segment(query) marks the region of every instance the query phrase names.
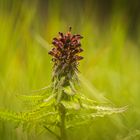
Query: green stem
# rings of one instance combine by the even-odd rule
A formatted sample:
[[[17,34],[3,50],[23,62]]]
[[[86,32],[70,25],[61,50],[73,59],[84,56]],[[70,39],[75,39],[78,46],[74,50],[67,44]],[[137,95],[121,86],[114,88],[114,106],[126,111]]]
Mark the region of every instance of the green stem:
[[[65,108],[61,103],[59,107],[60,115],[60,134],[61,140],[67,140],[66,129],[65,122],[66,112]]]

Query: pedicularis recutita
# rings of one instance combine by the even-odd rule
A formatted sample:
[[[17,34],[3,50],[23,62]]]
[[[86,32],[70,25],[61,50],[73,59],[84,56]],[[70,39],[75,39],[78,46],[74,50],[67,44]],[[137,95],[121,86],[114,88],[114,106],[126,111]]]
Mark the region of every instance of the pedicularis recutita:
[[[110,115],[114,113],[120,113],[124,111],[127,107],[118,108],[106,106],[102,106],[93,100],[88,98],[80,92],[79,87],[78,69],[79,61],[83,59],[83,57],[79,55],[83,50],[81,46],[80,40],[83,38],[80,34],[72,35],[70,27],[69,31],[65,34],[59,32],[59,36],[53,39],[52,43],[54,46],[50,52],[48,53],[52,56],[52,60],[54,64],[53,67],[52,82],[50,86],[46,87],[38,91],[44,91],[37,95],[33,95],[29,96],[25,95],[19,95],[17,96],[27,104],[27,109],[23,112],[14,112],[5,110],[0,110],[0,118],[3,120],[12,120],[17,126],[21,125],[23,128],[23,130],[28,130],[26,131],[35,130],[38,134],[46,130],[53,134],[57,139],[62,140],[67,140],[68,138],[66,130],[74,127],[78,125],[83,125],[86,123],[90,122],[93,118],[98,117],[102,117],[106,115]]]

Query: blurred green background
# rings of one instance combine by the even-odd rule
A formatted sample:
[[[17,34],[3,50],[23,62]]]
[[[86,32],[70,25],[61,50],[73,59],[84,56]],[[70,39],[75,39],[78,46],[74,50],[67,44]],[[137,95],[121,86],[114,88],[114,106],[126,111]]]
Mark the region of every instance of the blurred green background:
[[[83,55],[84,59],[80,64],[79,69],[83,77],[84,84],[87,89],[87,94],[92,96],[102,101],[105,97],[117,106],[123,106],[128,105],[128,110],[124,113],[120,115],[114,115],[107,117],[95,119],[88,125],[69,130],[68,134],[70,140],[140,140],[140,59],[140,4],[139,0],[56,0],[0,0],[0,108],[6,108],[15,111],[22,111],[22,106],[21,102],[15,95],[24,93],[31,94],[29,91],[47,86],[51,81],[51,73],[52,67],[51,58],[48,54],[48,51],[51,47],[52,38],[56,36],[58,32],[66,32],[71,25],[72,29],[72,32],[81,34],[84,38],[82,41],[82,45],[84,49]],[[0,121],[0,140],[55,140],[53,136],[47,132],[45,134],[37,135],[30,133],[23,132],[21,128],[14,128],[12,123]]]

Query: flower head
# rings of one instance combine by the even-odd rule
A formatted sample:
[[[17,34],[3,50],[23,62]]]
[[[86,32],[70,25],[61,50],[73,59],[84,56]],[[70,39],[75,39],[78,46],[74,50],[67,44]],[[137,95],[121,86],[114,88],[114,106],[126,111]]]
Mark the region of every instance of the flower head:
[[[79,61],[84,58],[78,54],[84,50],[81,47],[80,39],[84,38],[82,36],[78,34],[74,35],[72,35],[71,30],[71,26],[66,34],[59,32],[59,36],[53,39],[52,43],[54,46],[50,52],[49,50],[49,54],[53,56],[52,60],[54,63],[55,73],[58,72],[60,73],[61,71],[61,75],[66,75],[66,73],[69,73],[75,70],[77,70],[78,61]]]

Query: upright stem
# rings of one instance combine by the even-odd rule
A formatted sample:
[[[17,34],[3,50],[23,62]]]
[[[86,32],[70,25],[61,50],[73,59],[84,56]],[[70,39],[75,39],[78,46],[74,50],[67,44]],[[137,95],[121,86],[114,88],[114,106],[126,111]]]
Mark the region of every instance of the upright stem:
[[[65,118],[66,112],[65,108],[61,103],[59,107],[60,115],[60,136],[61,140],[67,140],[66,129],[65,122]]]

